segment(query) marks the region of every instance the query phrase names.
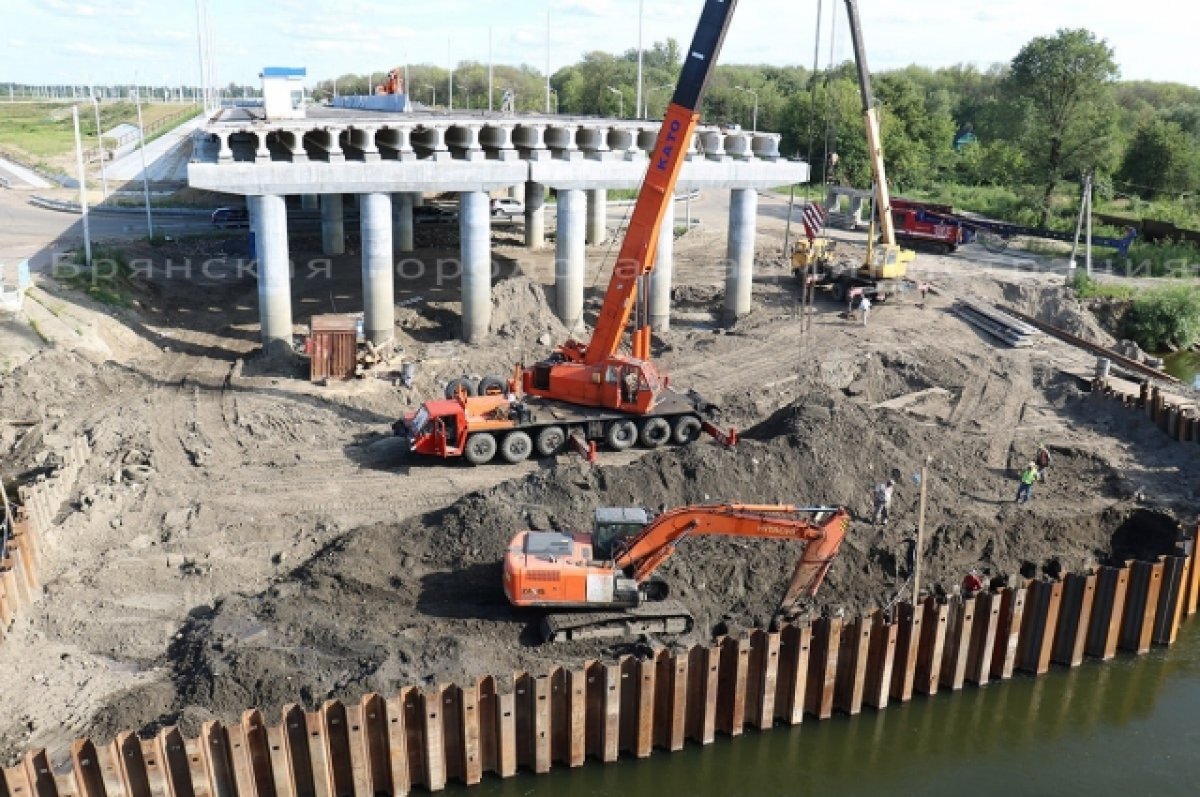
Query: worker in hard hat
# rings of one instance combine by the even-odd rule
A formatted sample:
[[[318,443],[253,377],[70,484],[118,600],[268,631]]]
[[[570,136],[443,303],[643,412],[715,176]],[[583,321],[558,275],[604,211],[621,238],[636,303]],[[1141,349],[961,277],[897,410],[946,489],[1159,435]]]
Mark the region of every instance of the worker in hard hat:
[[[1030,461],[1022,471],[1019,477],[1019,485],[1016,498],[1017,503],[1026,503],[1030,499],[1033,485],[1038,480],[1038,469],[1035,461]]]

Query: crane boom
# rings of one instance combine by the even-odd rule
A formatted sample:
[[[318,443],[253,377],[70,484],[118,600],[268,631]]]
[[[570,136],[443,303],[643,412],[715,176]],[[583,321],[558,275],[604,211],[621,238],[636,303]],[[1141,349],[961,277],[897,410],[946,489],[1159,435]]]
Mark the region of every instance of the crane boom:
[[[582,359],[588,365],[598,365],[617,353],[636,298],[638,281],[652,272],[657,239],[668,203],[672,201],[676,183],[699,118],[697,110],[738,0],[708,0],[705,5],[671,102],[668,107],[616,262],[594,332]]]
[[[885,247],[896,248],[895,230],[882,150],[882,141],[878,109],[875,104],[857,4],[856,0],[845,0],[846,5],[863,108],[869,158],[875,185],[876,213],[879,220],[881,236]]]

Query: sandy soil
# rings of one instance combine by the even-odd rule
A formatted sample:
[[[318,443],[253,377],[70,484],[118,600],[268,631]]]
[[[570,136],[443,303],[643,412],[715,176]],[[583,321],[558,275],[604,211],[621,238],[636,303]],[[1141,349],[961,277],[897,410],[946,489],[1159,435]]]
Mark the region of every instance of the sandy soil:
[[[503,373],[544,353],[566,333],[552,316],[551,254],[527,255],[512,232],[496,231],[496,257],[507,269],[496,288],[492,339],[477,349],[456,344],[458,284],[429,275],[397,285],[399,358],[419,363],[414,389],[397,387],[394,367],[342,386],[309,386],[300,366],[256,359],[255,283],[235,268],[236,241],[204,240],[147,252],[158,264],[132,309],[115,314],[46,282],[39,294],[53,346],[25,335],[29,361],[0,379],[2,416],[42,420],[31,432],[0,424],[0,470],[10,479],[46,463],[37,453],[82,430],[92,440],[94,455],[46,553],[45,594],[0,646],[7,687],[0,691],[0,749],[6,759],[33,745],[61,753],[75,736],[233,718],[248,705],[274,712],[280,705],[523,668],[664,644],[683,644],[767,620],[797,552],[786,545],[711,539],[688,542],[664,573],[700,621],[690,638],[619,645],[532,645],[534,616],[508,608],[500,588],[498,558],[512,533],[526,527],[586,528],[596,505],[670,506],[709,500],[846,504],[858,518],[814,610],[855,613],[889,604],[909,577],[908,551],[915,528],[917,489],[911,478],[929,458],[930,535],[924,572],[935,588],[950,589],[976,564],[1000,581],[1170,550],[1181,522],[1194,523],[1200,449],[1175,445],[1142,419],[1089,397],[1082,387],[1095,359],[1048,338],[1028,350],[1001,349],[947,311],[955,294],[1005,300],[1102,341],[1106,333],[1048,274],[1024,272],[993,258],[922,256],[916,270],[941,288],[926,300],[882,304],[865,328],[822,301],[807,332],[798,319],[794,286],[780,258],[782,223],[766,218],[761,229],[754,312],[729,330],[719,328],[724,230],[704,227],[677,241],[674,328],[654,349],[678,385],[700,389],[747,438],[732,451],[705,440],[681,449],[604,455],[594,469],[573,458],[475,468],[412,459],[389,437],[392,420],[459,374]],[[360,305],[354,242],[327,280],[296,280],[296,318]],[[1052,447],[1054,466],[1028,506],[1014,506],[1015,474],[1040,441]],[[870,487],[894,472],[901,474],[892,524],[880,529],[868,523]],[[452,242],[453,230],[420,230],[416,258],[431,264]],[[590,309],[597,307],[608,245],[589,252]],[[168,275],[166,258],[216,257],[204,274]],[[315,239],[294,239],[296,257],[317,247]]]

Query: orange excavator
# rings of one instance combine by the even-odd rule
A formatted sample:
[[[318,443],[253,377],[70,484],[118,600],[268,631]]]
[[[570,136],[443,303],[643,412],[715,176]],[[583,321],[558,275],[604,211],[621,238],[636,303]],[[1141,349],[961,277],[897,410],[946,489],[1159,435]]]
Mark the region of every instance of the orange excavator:
[[[666,582],[653,576],[688,536],[713,535],[803,542],[804,548],[776,614],[790,614],[798,602],[814,598],[849,528],[849,514],[844,508],[726,504],[689,506],[670,510],[651,520],[646,510],[638,508],[597,508],[593,533],[523,530],[512,539],[503,559],[503,582],[506,595],[514,606],[552,609],[543,619],[541,631],[544,641],[628,636],[640,633],[684,633],[692,629],[695,619],[681,603],[667,600],[669,591]]]
[[[533,455],[549,456],[570,443],[593,459],[597,441],[617,451],[638,444],[650,448],[668,443],[685,444],[706,433],[728,446],[737,442],[736,430],[721,430],[710,419],[714,408],[693,392],[679,393],[650,359],[649,286],[658,234],[699,120],[699,106],[737,0],[706,0],[687,58],[661,128],[590,341],[568,340],[546,360],[518,370],[513,379],[487,376],[477,385],[463,378],[449,383],[444,400],[431,401],[392,424],[396,435],[408,438],[412,452],[448,458],[462,457],[472,464],[486,464],[498,454],[511,464]],[[634,323],[628,354],[620,351],[632,317]]]

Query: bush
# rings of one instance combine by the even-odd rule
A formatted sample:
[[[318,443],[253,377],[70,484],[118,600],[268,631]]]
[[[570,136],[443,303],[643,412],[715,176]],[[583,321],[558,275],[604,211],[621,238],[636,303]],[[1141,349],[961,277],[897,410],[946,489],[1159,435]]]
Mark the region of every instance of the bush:
[[[1148,292],[1135,299],[1125,322],[1128,335],[1147,351],[1158,352],[1173,348],[1182,349],[1190,346],[1200,340],[1200,289],[1188,286],[1177,286]]]
[[[1074,289],[1079,299],[1105,298],[1112,299],[1128,299],[1136,294],[1136,289],[1128,285],[1100,282],[1091,277],[1083,269],[1077,269],[1070,287]]]

